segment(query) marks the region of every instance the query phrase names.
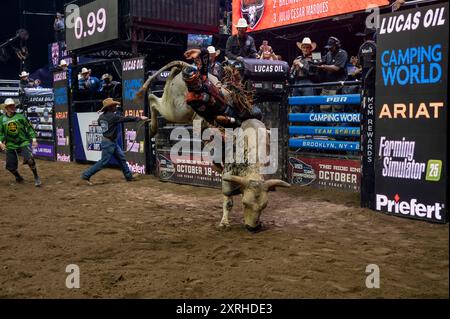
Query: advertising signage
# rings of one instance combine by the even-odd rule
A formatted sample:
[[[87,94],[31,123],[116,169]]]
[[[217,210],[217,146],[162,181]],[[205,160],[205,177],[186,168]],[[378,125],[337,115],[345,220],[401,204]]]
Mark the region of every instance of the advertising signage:
[[[447,221],[446,193],[447,189],[447,71],[448,66],[449,4],[442,4],[388,14],[381,17],[377,40],[377,71],[375,109],[376,136],[375,141],[375,188],[374,209],[380,211],[398,216],[413,218],[442,223]]]
[[[365,10],[370,7],[379,6],[384,6],[389,4],[389,0],[330,0],[326,1],[314,0],[233,0],[233,25],[237,24],[239,18],[245,18],[249,25],[248,32],[257,31],[261,31],[267,29],[286,26],[324,18]],[[233,35],[237,29],[233,26]]]
[[[64,71],[54,72],[53,75],[54,107],[55,117],[56,145],[55,152],[57,161],[66,162],[71,162],[70,124],[69,115],[69,102],[68,79],[68,74]]]
[[[130,59],[123,61],[123,71],[122,75],[123,83],[123,105],[124,115],[137,117],[146,115],[144,104],[136,101],[135,96],[144,83],[145,71],[144,57],[140,57],[136,58]],[[124,147],[125,145],[127,163],[133,173],[146,174],[146,131],[141,122],[124,123],[125,136]]]

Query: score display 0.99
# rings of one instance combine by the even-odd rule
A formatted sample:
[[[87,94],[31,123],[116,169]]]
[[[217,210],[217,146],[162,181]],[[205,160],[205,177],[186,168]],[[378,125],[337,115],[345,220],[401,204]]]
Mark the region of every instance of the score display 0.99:
[[[69,12],[67,17],[68,21],[73,21],[72,25],[66,24],[66,36],[67,48],[71,51],[91,46],[119,38],[119,28],[118,24],[119,18],[118,0],[97,0],[81,7],[77,7],[75,11]],[[70,11],[68,6],[65,10]]]

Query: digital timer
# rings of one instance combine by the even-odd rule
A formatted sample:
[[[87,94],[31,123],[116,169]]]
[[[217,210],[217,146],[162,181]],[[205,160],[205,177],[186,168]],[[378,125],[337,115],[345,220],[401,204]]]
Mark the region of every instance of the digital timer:
[[[66,35],[67,47],[69,51],[80,49],[119,38],[118,21],[118,0],[97,0],[86,5],[79,7],[79,10],[67,12],[66,23]],[[67,23],[67,21],[72,22],[74,23]]]

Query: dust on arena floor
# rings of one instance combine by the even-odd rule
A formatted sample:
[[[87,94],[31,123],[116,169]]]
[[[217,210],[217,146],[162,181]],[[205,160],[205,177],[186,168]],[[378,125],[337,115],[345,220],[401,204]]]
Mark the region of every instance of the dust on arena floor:
[[[448,298],[448,225],[440,225],[388,216],[359,208],[359,198],[357,194],[297,187],[282,189],[270,194],[269,206],[261,217],[265,230],[254,235],[244,230],[239,199],[230,219],[231,227],[227,232],[217,228],[222,213],[222,197],[219,190],[164,183],[151,176],[146,176],[135,182],[125,183],[119,170],[107,169],[94,177],[95,186],[87,186],[79,181],[79,176],[86,167],[82,165],[37,161],[43,182],[41,190],[34,187],[31,174],[25,166],[21,169],[28,181],[23,185],[15,185],[9,173],[4,170],[4,157],[0,156],[0,297],[7,298],[29,297],[96,298],[116,297],[161,298],[398,298]],[[66,289],[67,264],[77,264],[80,268],[80,289]],[[366,289],[367,264],[377,264],[380,270],[380,289]]]

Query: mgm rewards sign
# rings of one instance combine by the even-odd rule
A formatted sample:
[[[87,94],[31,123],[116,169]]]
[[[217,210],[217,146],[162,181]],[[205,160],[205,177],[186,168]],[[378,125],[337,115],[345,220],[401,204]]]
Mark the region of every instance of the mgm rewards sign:
[[[373,209],[398,216],[442,223],[447,222],[447,205],[446,201],[447,181],[447,100],[449,16],[449,4],[445,3],[381,16],[377,37],[376,121],[375,160],[375,196]]]

